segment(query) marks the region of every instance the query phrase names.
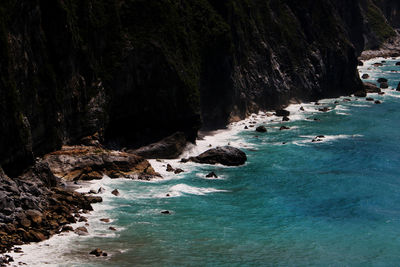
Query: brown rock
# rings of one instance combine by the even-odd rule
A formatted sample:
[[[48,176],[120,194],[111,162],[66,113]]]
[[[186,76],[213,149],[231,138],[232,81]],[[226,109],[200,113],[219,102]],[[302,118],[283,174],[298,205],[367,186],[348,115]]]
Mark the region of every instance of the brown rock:
[[[66,225],[62,227],[61,231],[64,232],[73,231],[74,230],[72,226]]]
[[[93,255],[95,255],[97,257],[101,256],[103,252],[101,249],[97,248],[93,250],[88,254]]]
[[[287,130],[291,128],[286,126],[281,126],[279,130],[282,131],[283,130]]]
[[[175,170],[174,173],[177,174],[184,172],[184,170],[183,170],[179,168]]]
[[[106,223],[108,223],[110,222],[110,219],[108,218],[103,218],[99,220]]]
[[[354,93],[354,96],[359,97],[366,97],[367,94],[366,91],[358,91]]]
[[[26,214],[34,224],[39,225],[42,223],[43,218],[43,214],[41,212],[34,210],[30,210],[26,211]]]
[[[116,189],[114,189],[111,193],[116,196],[119,196],[120,194],[118,190]]]
[[[89,234],[87,228],[82,226],[83,227],[79,227],[74,230],[75,233],[79,235],[87,235]]]
[[[167,168],[166,171],[169,172],[174,172],[174,170],[170,164],[167,164]]]
[[[109,230],[114,231],[116,231],[116,228],[115,228],[111,226],[110,225]]]

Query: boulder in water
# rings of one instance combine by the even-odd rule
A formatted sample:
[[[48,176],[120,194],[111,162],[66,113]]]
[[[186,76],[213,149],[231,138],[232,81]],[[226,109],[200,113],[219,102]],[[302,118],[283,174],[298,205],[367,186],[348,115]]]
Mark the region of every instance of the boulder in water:
[[[380,78],[376,81],[378,81],[378,83],[387,82],[389,81],[385,78]]]
[[[278,116],[282,117],[286,117],[290,115],[290,112],[286,110],[282,109],[278,110],[276,110],[275,115]]]
[[[267,132],[267,130],[265,126],[258,126],[256,129],[257,132]]]
[[[374,83],[366,82],[364,83],[364,87],[367,93],[377,93],[381,92],[381,89],[377,87]]]
[[[366,91],[363,91],[361,90],[356,92],[355,91],[354,96],[359,97],[366,97],[367,94]]]
[[[218,176],[214,173],[216,172],[211,171],[213,172],[211,172],[205,176],[208,178],[218,178]]]
[[[380,88],[385,89],[387,89],[389,86],[387,82],[383,82],[381,83],[380,84]]]
[[[246,154],[242,151],[236,148],[229,146],[225,146],[221,147],[217,147],[206,151],[199,155],[195,157],[191,157],[190,160],[197,163],[208,164],[220,164],[228,166],[236,166],[243,165],[247,159]]]
[[[368,79],[370,77],[369,74],[363,74],[362,77],[362,79]]]

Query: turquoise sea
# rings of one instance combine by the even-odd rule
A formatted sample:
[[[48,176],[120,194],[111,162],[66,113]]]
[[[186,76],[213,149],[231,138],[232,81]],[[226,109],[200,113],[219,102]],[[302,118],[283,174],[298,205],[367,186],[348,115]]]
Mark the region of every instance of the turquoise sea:
[[[96,206],[97,213],[90,218],[92,236],[70,239],[59,256],[50,257],[48,262],[63,266],[339,266],[398,266],[400,262],[400,93],[389,88],[384,95],[372,94],[368,96],[383,102],[378,105],[363,98],[348,97],[351,101],[345,101],[345,97],[320,101],[321,105],[304,104],[305,112],[298,111],[300,105],[292,106],[293,120],[283,123],[292,129],[279,131],[282,122],[270,121],[274,117],[258,116],[236,125],[235,131],[228,130],[205,141],[211,143],[214,138],[237,146],[241,145],[248,157],[246,165],[239,167],[229,167],[202,165],[178,165],[187,171],[177,176],[173,175],[163,180],[148,182],[117,180],[106,180],[103,186],[108,191],[104,195],[104,203]],[[372,77],[367,81],[375,81],[380,77],[388,77],[390,86],[396,88],[400,78],[400,66],[395,66],[395,61],[387,60],[383,67],[377,68],[367,65],[359,69],[363,73],[369,73]],[[244,131],[244,122],[254,121],[267,126],[268,132],[263,134],[254,132],[254,127]],[[108,252],[109,256],[105,258],[96,258],[88,255],[89,250],[98,247]],[[203,178],[211,170],[222,178],[210,179]],[[122,195],[116,198],[108,193],[116,187]],[[324,135],[323,142],[311,142],[316,135]],[[322,107],[330,107],[331,111],[325,113],[315,110]],[[111,223],[101,223],[98,218],[111,218]],[[118,228],[116,232],[109,231],[108,226]],[[172,214],[161,214],[161,210],[169,210]]]

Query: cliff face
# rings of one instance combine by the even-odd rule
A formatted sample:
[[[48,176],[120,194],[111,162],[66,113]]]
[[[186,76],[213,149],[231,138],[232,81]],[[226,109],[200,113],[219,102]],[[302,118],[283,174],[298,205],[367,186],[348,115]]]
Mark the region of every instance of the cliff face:
[[[303,101],[351,93],[362,86],[356,70],[357,56],[368,44],[378,45],[391,31],[379,9],[369,0],[347,1],[343,0],[301,1],[290,0],[248,1],[186,0],[179,1],[115,0],[4,0],[0,4],[0,162],[8,175],[17,175],[38,156],[58,148],[63,144],[77,143],[81,138],[98,132],[107,144],[113,147],[130,146],[134,147],[151,142],[177,131],[183,131],[189,140],[194,141],[199,127],[211,128],[222,127],[231,119],[243,118],[248,112],[279,107],[294,99]]]
[[[398,29],[400,28],[400,2],[396,0],[374,0],[374,1],[378,7],[379,6],[382,11],[385,15],[390,24],[395,28]]]

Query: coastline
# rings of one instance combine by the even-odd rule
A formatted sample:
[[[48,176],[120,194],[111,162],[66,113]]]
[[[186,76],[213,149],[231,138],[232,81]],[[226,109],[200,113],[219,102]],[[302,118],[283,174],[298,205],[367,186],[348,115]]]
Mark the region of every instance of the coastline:
[[[269,116],[272,112],[261,112],[258,114],[252,114],[244,120],[232,123],[225,129],[211,132],[198,141],[196,146],[190,145],[179,158],[193,156],[204,151],[212,146],[212,147],[229,144],[239,148],[254,149],[251,144],[246,143],[240,140],[236,135],[244,130],[244,126],[253,124],[250,122],[256,122],[256,125],[260,124],[264,124],[269,127],[270,126],[277,127],[285,123],[281,121],[281,117]],[[104,196],[106,196],[104,203],[93,204],[94,209],[88,217],[88,221],[90,225],[88,229],[90,233],[95,233],[84,237],[78,236],[73,233],[55,235],[49,239],[40,243],[24,245],[20,246],[24,252],[23,254],[17,253],[5,253],[13,256],[16,262],[29,262],[30,266],[35,266],[31,260],[40,252],[46,248],[59,244],[59,247],[63,247],[67,243],[80,238],[91,238],[95,236],[97,232],[96,228],[104,224],[96,222],[105,214],[101,212],[107,209],[107,197],[111,197],[111,190],[107,190]],[[330,104],[337,100],[343,100],[346,96],[336,98],[319,100],[320,106],[316,106],[314,102],[298,104],[292,104],[285,108],[291,112],[290,117],[291,121],[308,119],[306,118],[315,113],[320,113],[317,109],[325,104]],[[193,163],[179,163],[180,159],[174,160],[162,160],[161,162],[156,160],[149,160],[155,171],[160,173],[166,179],[179,179],[179,176],[165,171],[165,165],[169,163],[174,167],[184,168],[189,171],[199,165]],[[117,180],[105,177],[101,180],[92,181],[84,185],[76,191],[88,192],[90,189],[94,189],[106,186],[108,182]],[[374,58],[364,61],[365,67],[372,65],[374,61],[381,60],[381,58]],[[116,236],[119,232],[110,232],[110,237]],[[308,141],[314,137],[309,136],[304,138]],[[298,111],[303,105],[305,112]],[[254,131],[256,128],[251,128],[247,131]],[[158,178],[149,182],[157,182]],[[128,180],[119,179],[124,182],[130,181]],[[104,234],[103,229],[99,233]],[[55,251],[49,251],[49,255]],[[47,266],[53,266],[49,262]],[[80,224],[72,225],[78,227]],[[328,138],[324,141],[332,140]],[[88,255],[88,250],[84,252]],[[107,227],[112,226],[107,224]]]

